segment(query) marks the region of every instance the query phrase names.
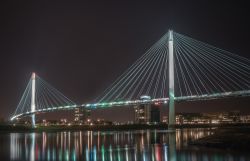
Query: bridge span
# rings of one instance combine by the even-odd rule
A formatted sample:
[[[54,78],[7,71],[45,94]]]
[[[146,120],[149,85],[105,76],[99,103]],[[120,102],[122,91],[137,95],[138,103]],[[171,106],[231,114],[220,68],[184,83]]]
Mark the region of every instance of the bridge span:
[[[156,103],[168,105],[169,115],[169,128],[173,128],[175,124],[175,104],[185,101],[197,101],[230,98],[243,97],[250,96],[250,60],[246,58],[208,44],[169,30],[170,31],[165,34],[154,44],[119,77],[99,96],[92,103],[77,104],[69,99],[56,89],[33,73],[31,78],[16,109],[10,120],[15,120],[27,116],[31,116],[33,128],[35,125],[35,117],[37,114],[60,110],[71,110],[77,107],[92,109],[116,107],[123,106],[133,106],[141,104],[151,104]],[[143,94],[152,97],[148,100],[138,100]]]

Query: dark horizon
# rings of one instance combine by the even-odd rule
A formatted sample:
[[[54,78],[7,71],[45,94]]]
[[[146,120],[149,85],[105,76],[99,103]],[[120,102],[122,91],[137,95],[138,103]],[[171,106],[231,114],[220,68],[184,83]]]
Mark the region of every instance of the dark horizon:
[[[60,3],[54,2],[35,2],[31,1],[21,2],[6,2],[2,4],[3,10],[1,11],[3,16],[1,34],[1,50],[0,69],[1,73],[0,86],[1,91],[0,93],[1,113],[0,118],[8,119],[15,110],[32,72],[36,73],[69,98],[79,104],[92,101],[96,97],[105,89],[156,41],[170,29],[180,33],[250,59],[248,51],[249,24],[248,23],[248,4],[241,2],[233,3],[225,1],[215,3],[208,1],[177,2],[157,1],[144,1],[143,3],[131,1],[121,2],[117,1],[101,2],[81,2],[69,3],[60,1]],[[186,104],[181,107],[177,107],[177,111],[205,112],[206,111],[222,111],[238,109],[238,110],[246,113],[250,113],[249,105],[250,101],[249,97],[240,99],[226,100],[217,102]],[[111,119],[131,119],[130,109],[122,112],[113,109],[112,114],[105,112],[103,118],[116,117]],[[55,114],[50,117],[55,117]]]

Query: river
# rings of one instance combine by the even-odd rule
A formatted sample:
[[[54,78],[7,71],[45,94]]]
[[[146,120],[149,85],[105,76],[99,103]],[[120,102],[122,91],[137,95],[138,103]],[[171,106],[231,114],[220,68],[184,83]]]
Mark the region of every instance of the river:
[[[76,160],[93,161],[245,161],[250,160],[250,154],[246,151],[237,151],[191,146],[187,144],[189,141],[213,134],[213,130],[204,128],[195,128],[191,129],[177,129],[175,134],[166,130],[146,130],[124,131],[74,131],[52,132],[48,132],[32,133],[28,132],[16,133],[12,133],[0,132],[0,160],[28,160],[32,161],[37,160],[67,160],[72,161]]]

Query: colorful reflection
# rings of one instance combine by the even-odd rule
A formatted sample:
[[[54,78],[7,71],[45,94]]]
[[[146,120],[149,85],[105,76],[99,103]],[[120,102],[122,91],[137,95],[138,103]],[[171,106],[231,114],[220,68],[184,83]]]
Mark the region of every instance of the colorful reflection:
[[[63,160],[74,161],[78,160],[91,161],[174,161],[178,160],[183,161],[203,160],[208,161],[213,161],[236,160],[242,161],[249,160],[250,156],[246,154],[233,153],[232,156],[230,152],[220,151],[213,151],[201,150],[187,146],[187,142],[190,140],[194,140],[212,134],[211,129],[184,129],[182,130],[177,130],[176,133],[169,133],[164,130],[160,131],[158,130],[146,130],[126,132],[125,131],[115,132],[88,131],[68,132],[63,132],[49,133],[45,132],[39,133],[10,133],[10,160],[28,160],[32,161],[37,160]]]

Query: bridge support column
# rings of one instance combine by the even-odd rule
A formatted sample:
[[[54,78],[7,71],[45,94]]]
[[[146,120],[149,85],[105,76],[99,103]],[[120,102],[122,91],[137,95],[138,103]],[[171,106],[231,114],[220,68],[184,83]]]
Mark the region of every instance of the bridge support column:
[[[175,102],[174,83],[174,62],[173,39],[173,31],[171,30],[169,30],[168,45],[169,53],[169,116],[168,129],[170,130],[174,130],[175,128],[176,121],[175,114]]]
[[[31,112],[35,112],[35,107],[36,109],[35,104],[35,91],[36,91],[35,87],[37,87],[35,85],[36,81],[35,83],[36,75],[35,73],[32,73],[32,79],[31,77],[32,81],[32,87],[31,91],[32,89],[31,93],[32,91],[31,96]],[[31,116],[31,120],[32,128],[35,128],[35,114],[32,114]]]

